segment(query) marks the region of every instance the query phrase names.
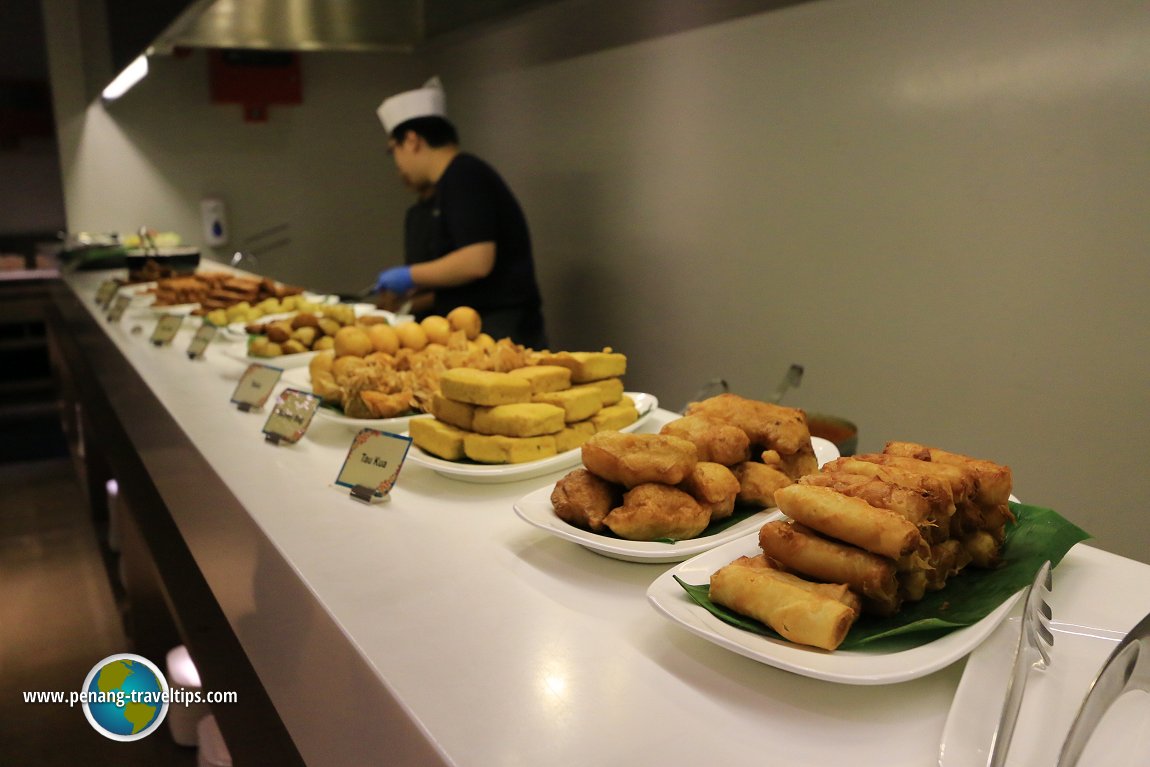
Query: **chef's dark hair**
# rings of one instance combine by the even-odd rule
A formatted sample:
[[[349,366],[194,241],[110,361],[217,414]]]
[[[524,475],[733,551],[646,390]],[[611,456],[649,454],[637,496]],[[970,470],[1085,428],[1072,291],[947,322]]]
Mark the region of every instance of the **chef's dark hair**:
[[[403,122],[394,128],[390,137],[397,142],[402,142],[408,132],[414,132],[425,140],[429,146],[436,148],[459,144],[458,134],[453,124],[445,118],[437,116],[427,116],[414,118]]]

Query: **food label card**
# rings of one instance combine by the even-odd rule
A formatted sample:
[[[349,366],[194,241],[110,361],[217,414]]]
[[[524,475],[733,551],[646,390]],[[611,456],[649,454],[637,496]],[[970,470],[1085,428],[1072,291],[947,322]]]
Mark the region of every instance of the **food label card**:
[[[253,363],[246,370],[242,376],[231,398],[231,402],[244,411],[258,410],[262,408],[283,373],[282,369],[270,366]]]
[[[96,300],[97,305],[104,309],[106,309],[116,294],[119,285],[113,280],[107,280],[102,283],[97,291]]]
[[[159,319],[150,339],[152,344],[156,346],[165,346],[170,344],[179,330],[184,319],[182,315],[170,314],[164,314]]]
[[[119,295],[116,298],[107,316],[108,322],[118,322],[121,318],[131,302],[131,298],[126,295]]]
[[[263,428],[266,440],[275,444],[294,444],[304,436],[321,402],[321,398],[314,394],[291,388],[287,388],[281,393],[274,408]]]
[[[188,347],[187,354],[190,359],[201,359],[210,343],[214,338],[217,332],[217,327],[206,322],[198,328]]]
[[[396,482],[411,443],[412,438],[365,428],[356,435],[335,484],[351,489],[350,495],[359,500],[367,502],[386,498]]]

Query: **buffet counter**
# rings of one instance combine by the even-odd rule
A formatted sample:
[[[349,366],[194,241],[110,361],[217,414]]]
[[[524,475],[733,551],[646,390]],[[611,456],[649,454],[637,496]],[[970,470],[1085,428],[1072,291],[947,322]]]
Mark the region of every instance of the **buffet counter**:
[[[241,341],[214,340],[202,360],[188,359],[191,323],[165,348],[149,342],[157,315],[134,308],[113,324],[94,301],[106,272],[69,275],[54,295],[53,337],[70,396],[81,405],[89,472],[104,467],[120,480],[178,631],[198,661],[206,690],[240,689],[239,702],[214,709],[238,764],[372,765],[679,765],[760,763],[798,765],[915,766],[934,764],[965,661],[899,684],[838,684],[780,670],[705,641],[666,620],[648,604],[647,588],[671,566],[610,559],[529,526],[512,511],[515,501],[556,481],[565,471],[518,481],[481,484],[450,478],[408,461],[387,503],[362,504],[334,483],[355,433],[346,425],[317,418],[298,445],[273,446],[260,433],[268,412],[241,412],[229,400],[246,365]],[[1055,571],[1054,615],[1073,603],[1075,622],[1124,633],[1150,608],[1150,568],[1079,544]],[[1017,737],[1040,742],[1044,734],[1022,722]],[[663,409],[642,428],[654,431],[674,415]],[[1121,583],[1121,610],[1107,597]]]

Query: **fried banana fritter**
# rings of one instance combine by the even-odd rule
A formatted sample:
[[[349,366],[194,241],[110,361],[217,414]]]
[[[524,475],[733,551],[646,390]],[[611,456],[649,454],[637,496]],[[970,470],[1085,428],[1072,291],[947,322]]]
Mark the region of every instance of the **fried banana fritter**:
[[[625,493],[623,504],[611,510],[603,521],[616,535],[629,540],[653,540],[663,538],[679,540],[695,537],[706,528],[710,520],[710,513],[690,495],[682,490],[663,484],[647,483],[638,485]]]
[[[629,487],[654,482],[675,485],[684,480],[697,464],[697,453],[694,443],[675,436],[648,434],[629,434],[617,432],[598,432],[581,446],[583,465],[598,477]]]
[[[748,460],[750,456],[750,441],[746,433],[742,429],[719,420],[699,415],[688,415],[665,424],[661,430],[661,434],[681,437],[695,444],[699,461],[712,462],[729,466]]]

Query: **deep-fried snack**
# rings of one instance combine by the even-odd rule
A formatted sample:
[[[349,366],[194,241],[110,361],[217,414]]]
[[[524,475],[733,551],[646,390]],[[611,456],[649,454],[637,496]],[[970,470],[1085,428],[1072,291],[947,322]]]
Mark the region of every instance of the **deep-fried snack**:
[[[617,377],[613,377],[570,387],[573,389],[586,390],[592,390],[596,391],[600,398],[601,404],[605,407],[616,404],[621,400],[624,394],[624,386],[622,380]]]
[[[613,405],[603,407],[596,413],[590,419],[595,428],[596,432],[615,431],[624,428],[638,420],[639,414],[634,402],[628,397],[623,397],[619,402]]]
[[[623,354],[605,350],[600,352],[561,352],[543,355],[539,364],[564,366],[572,371],[571,382],[577,384],[611,378],[616,378],[625,374],[627,359]]]
[[[434,392],[429,403],[429,412],[439,420],[465,430],[471,431],[474,417],[474,413],[477,406],[449,399],[438,392]]]
[[[451,399],[472,404],[488,406],[530,401],[531,383],[525,379],[512,376],[508,373],[468,368],[455,368],[441,372],[439,381],[442,394]]]
[[[917,527],[894,512],[872,506],[864,500],[843,495],[829,488],[810,485],[793,484],[775,491],[775,500],[780,510],[789,517],[829,537],[850,543],[870,552],[895,559],[916,552],[924,541]]]
[[[572,525],[595,532],[601,532],[606,529],[603,520],[612,509],[621,503],[622,493],[619,487],[600,478],[583,468],[579,468],[569,473],[558,481],[550,496],[555,513],[559,518]]]
[[[709,594],[712,601],[763,622],[788,640],[833,651],[841,644],[858,615],[856,610],[839,600],[809,588],[808,582],[791,574],[772,569],[733,562],[714,573],[710,580]]]
[[[659,433],[681,437],[694,443],[697,449],[699,460],[718,463],[728,467],[750,459],[750,441],[745,432],[739,428],[718,420],[698,415],[691,415],[673,420],[663,426]]]
[[[686,415],[702,415],[736,426],[746,432],[752,444],[767,448],[773,448],[783,455],[793,454],[810,444],[810,434],[804,412],[798,409],[750,399],[730,393],[724,393],[699,402],[691,403]]]
[[[628,434],[611,431],[598,432],[582,445],[582,459],[585,467],[604,479],[630,487],[653,482],[675,485],[683,481],[694,468],[697,462],[695,446],[690,442],[674,436],[647,434]]]
[[[687,493],[669,485],[654,483],[638,484],[624,494],[622,505],[611,510],[604,519],[604,524],[620,537],[630,540],[647,541],[665,538],[676,540],[688,539],[699,535],[710,522],[710,513]]]
[[[566,422],[570,423],[587,420],[600,411],[603,407],[598,391],[586,389],[568,389],[560,391],[550,391],[536,393],[532,395],[533,402],[547,403],[563,408]]]
[[[411,412],[413,408],[413,391],[405,390],[391,394],[372,390],[363,390],[359,392],[359,396],[370,412],[372,418],[393,418]]]
[[[563,408],[544,403],[525,402],[489,407],[475,407],[471,430],[481,434],[496,434],[512,437],[531,437],[556,433],[562,430],[565,425]]]
[[[431,454],[450,461],[459,461],[465,457],[464,446],[465,432],[455,427],[440,421],[432,417],[418,417],[411,420],[409,426],[409,432],[414,445]]]
[[[975,497],[979,502],[987,504],[1004,504],[1008,502],[1012,487],[1012,473],[1010,467],[982,459],[978,459],[912,442],[894,441],[886,443],[883,453],[896,455],[963,467],[975,475],[977,482]]]
[[[956,506],[971,497],[976,487],[976,477],[972,470],[962,466],[925,461],[913,458],[882,453],[869,453],[852,456],[853,460],[873,463],[885,466],[903,469],[918,474],[931,476],[944,482],[949,486]]]
[[[533,365],[509,371],[511,375],[527,380],[530,384],[532,394],[565,390],[571,386],[571,372],[569,368],[556,365]]]
[[[804,526],[778,520],[764,524],[759,533],[759,545],[769,559],[779,563],[785,569],[823,582],[844,583],[866,599],[865,610],[876,614],[889,615],[896,611],[900,603],[898,582],[895,564],[891,559],[865,551],[857,547],[820,536]]]
[[[677,486],[689,494],[704,507],[709,510],[711,521],[717,521],[729,517],[733,512],[740,485],[738,480],[729,468],[719,463],[704,461],[699,461],[691,473]]]
[[[747,461],[736,465],[731,468],[740,485],[737,501],[741,504],[768,507],[776,507],[775,494],[778,489],[792,484],[793,480],[777,468],[761,463]]]
[[[490,464],[516,464],[546,458],[557,455],[556,441],[553,435],[519,438],[500,435],[485,435],[473,433],[465,433],[464,442],[464,451],[467,457],[476,462]]]
[[[555,435],[558,452],[562,453],[582,446],[596,431],[591,421],[582,421],[567,425],[563,430]]]
[[[821,472],[805,476],[799,480],[800,484],[828,487],[846,495],[863,499],[874,506],[894,511],[921,528],[937,528],[946,521],[946,506],[923,494],[877,477],[836,472]]]
[[[949,484],[936,477],[915,472],[899,467],[883,465],[852,457],[839,458],[824,464],[821,470],[823,474],[834,473],[854,474],[882,479],[923,494],[934,504],[940,504],[944,510],[943,516],[948,520],[955,512],[954,498]]]

